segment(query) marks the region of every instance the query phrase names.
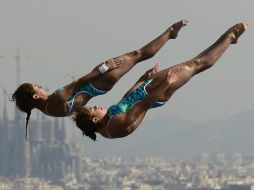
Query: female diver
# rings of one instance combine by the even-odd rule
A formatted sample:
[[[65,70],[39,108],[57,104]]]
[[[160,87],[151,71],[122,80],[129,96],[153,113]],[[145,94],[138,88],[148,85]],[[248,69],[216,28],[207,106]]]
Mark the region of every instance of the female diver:
[[[177,37],[178,33],[183,26],[187,25],[188,20],[182,20],[177,22],[170,27],[163,33],[155,39],[140,49],[128,53],[108,60],[95,67],[91,72],[84,76],[49,95],[47,91],[39,85],[27,83],[20,85],[16,90],[12,96],[12,98],[16,103],[17,107],[22,111],[27,113],[26,124],[26,130],[31,113],[31,110],[35,108],[50,116],[60,117],[69,116],[74,111],[76,111],[84,105],[93,97],[104,94],[112,88],[121,77],[133,68],[137,63],[150,58],[154,56],[169,39],[174,39]]]
[[[194,58],[190,60],[158,72],[156,67],[146,72],[118,103],[112,106],[107,110],[103,108],[95,106],[93,107],[84,107],[78,112],[72,115],[77,126],[82,130],[83,134],[95,141],[97,132],[106,138],[119,138],[124,137],[130,134],[138,127],[149,109],[161,106],[167,102],[177,89],[181,87],[191,79],[195,75],[211,67],[222,55],[229,46],[231,44],[235,44],[240,35],[246,30],[248,26],[247,23],[240,23],[235,25],[225,32],[214,44]]]

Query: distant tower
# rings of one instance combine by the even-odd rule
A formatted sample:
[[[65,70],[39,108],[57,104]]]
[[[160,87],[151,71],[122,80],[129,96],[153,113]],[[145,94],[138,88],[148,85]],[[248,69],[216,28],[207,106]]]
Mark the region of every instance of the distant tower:
[[[9,166],[9,170],[10,176],[15,175],[22,176],[26,175],[27,171],[26,172],[27,165],[29,161],[29,143],[26,143],[24,139],[25,129],[25,121],[23,117],[22,118],[22,113],[16,108],[15,110],[13,123],[9,123],[8,119],[5,119],[5,125],[3,126],[8,126],[8,131],[11,131],[8,137],[11,142],[11,147],[8,148],[10,152],[9,152],[8,156],[9,162],[11,165]],[[3,57],[8,57],[15,58],[16,68],[16,83],[18,87],[20,84],[21,73],[20,69],[21,59],[26,57],[28,56],[22,56],[20,55],[20,51],[18,48],[16,53],[8,56],[0,56]],[[7,110],[6,113],[3,113],[3,117],[7,118]]]
[[[55,125],[54,123],[55,127],[54,125],[55,131],[55,139],[58,141],[65,141],[66,139],[66,135],[64,123],[64,119],[61,119],[61,123],[60,125],[59,118],[55,118]]]
[[[67,136],[66,135],[65,122],[64,118],[63,120],[62,118],[61,127],[61,136],[63,140],[66,140]]]
[[[0,152],[3,154],[0,154],[0,160],[2,160],[3,162],[4,157],[3,150],[4,146],[3,142],[4,144],[3,138],[4,132],[4,128],[3,126],[1,116],[0,119]],[[0,176],[2,176],[3,170],[3,166],[4,168],[3,164],[0,164]],[[1,104],[0,103],[0,108],[1,108]],[[1,112],[1,111],[0,109],[0,114]]]
[[[7,112],[7,108],[6,104],[7,100],[6,101],[6,96],[4,96],[3,109],[1,127],[0,125],[1,131],[0,129],[1,133],[0,135],[1,139],[1,176],[5,176],[5,177],[9,175],[10,173],[8,158],[9,154],[10,154],[9,143],[10,128],[8,115]]]
[[[2,119],[1,119],[2,117],[0,117],[0,128],[2,126]],[[1,107],[1,100],[0,100],[0,116],[2,112],[1,112],[2,107]],[[0,129],[1,130],[1,129]],[[1,134],[0,135],[1,135]],[[1,136],[0,136],[1,137]]]
[[[16,85],[19,86],[21,82],[20,83],[21,79],[21,59],[20,50],[18,47],[17,50],[16,54],[12,55],[12,57],[14,57],[16,61]],[[21,112],[19,110],[15,109],[15,119],[13,119],[17,122],[20,122],[21,118],[22,120]],[[26,55],[25,57],[27,57]]]
[[[3,114],[2,123],[5,128],[8,126],[8,120],[9,122],[7,111],[6,103],[7,101],[5,95],[4,97]]]
[[[54,121],[55,136],[55,140],[60,140],[61,138],[60,134],[61,130],[59,120],[59,118],[55,118]]]
[[[12,170],[11,168],[12,175],[24,176],[25,174],[26,162],[25,164],[28,153],[28,149],[26,146],[27,143],[25,141],[25,121],[21,119],[19,111],[18,111],[16,107],[15,111],[15,115],[14,119],[13,124],[11,127],[11,131],[10,140],[12,141],[11,154],[11,160],[12,166],[11,164]]]

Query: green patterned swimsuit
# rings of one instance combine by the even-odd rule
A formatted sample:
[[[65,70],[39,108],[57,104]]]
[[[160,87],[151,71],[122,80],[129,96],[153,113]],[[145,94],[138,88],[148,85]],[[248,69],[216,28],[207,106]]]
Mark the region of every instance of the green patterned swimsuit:
[[[127,112],[130,109],[136,104],[144,99],[148,94],[146,91],[145,87],[150,83],[152,82],[152,79],[150,79],[141,84],[138,88],[133,91],[126,97],[116,104],[111,106],[107,111],[107,113],[110,117],[110,118],[114,116],[115,115]],[[151,108],[155,108],[161,106],[165,104],[165,102],[160,102],[156,101],[151,107]]]

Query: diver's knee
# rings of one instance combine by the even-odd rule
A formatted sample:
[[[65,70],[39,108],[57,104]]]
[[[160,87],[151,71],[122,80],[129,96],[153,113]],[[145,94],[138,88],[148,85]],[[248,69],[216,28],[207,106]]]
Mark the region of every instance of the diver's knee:
[[[128,54],[128,55],[130,58],[131,59],[137,60],[135,61],[138,62],[151,58],[156,54],[152,52],[154,51],[147,51],[142,48],[140,49],[138,49],[133,51],[129,53]]]
[[[129,56],[134,57],[141,57],[141,49],[137,49],[139,50],[135,50],[127,54],[129,54]]]
[[[145,60],[143,59],[149,59],[153,57],[154,57],[155,53],[155,51],[150,49],[151,50],[147,50],[146,48],[146,50],[142,48],[143,49],[138,50],[140,51],[140,55],[141,59]]]
[[[195,74],[197,74],[203,71],[208,69],[214,65],[208,60],[204,58],[196,58],[192,60],[191,60],[189,64],[188,64],[193,70]]]
[[[191,60],[186,63],[186,65],[190,67],[191,68],[196,68],[201,66],[199,65],[201,65],[203,61],[202,58],[195,58]]]

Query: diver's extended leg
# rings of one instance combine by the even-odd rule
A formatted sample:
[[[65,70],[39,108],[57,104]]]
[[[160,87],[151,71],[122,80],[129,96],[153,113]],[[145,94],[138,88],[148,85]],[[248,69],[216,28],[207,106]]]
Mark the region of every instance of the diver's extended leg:
[[[122,58],[123,62],[120,67],[102,75],[102,76],[91,83],[97,88],[103,90],[110,90],[119,79],[125,74],[129,71],[138,63],[142,61],[150,58],[154,56],[162,47],[169,39],[175,39],[177,36],[180,29],[188,23],[188,20],[181,20],[170,27],[163,33],[155,39],[140,49],[131,52],[115,58]]]
[[[240,23],[235,25],[228,30],[211,46],[194,58],[188,61],[174,66],[159,72],[155,75],[154,86],[158,85],[159,81],[163,80],[166,74],[170,73],[171,77],[168,79],[173,80],[169,83],[171,84],[165,92],[161,95],[160,101],[167,101],[177,89],[181,87],[191,79],[195,75],[213,66],[216,61],[222,56],[225,51],[231,44],[235,44],[240,35],[246,30],[248,26],[247,23]]]

